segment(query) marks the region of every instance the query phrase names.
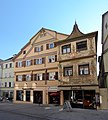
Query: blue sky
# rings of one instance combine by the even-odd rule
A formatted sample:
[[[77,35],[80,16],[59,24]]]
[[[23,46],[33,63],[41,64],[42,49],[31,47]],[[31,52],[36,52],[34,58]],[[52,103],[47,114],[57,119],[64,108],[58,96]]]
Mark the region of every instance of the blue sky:
[[[0,0],[0,59],[4,59],[4,60],[18,53],[23,46],[29,41],[31,37],[39,31],[42,27],[47,28],[63,33],[70,34],[73,28],[76,19],[76,21],[80,30],[84,33],[88,33],[96,31],[99,31],[98,42],[98,55],[100,55],[101,51],[101,44],[100,46],[101,40],[101,34],[102,14],[108,11],[108,0]]]

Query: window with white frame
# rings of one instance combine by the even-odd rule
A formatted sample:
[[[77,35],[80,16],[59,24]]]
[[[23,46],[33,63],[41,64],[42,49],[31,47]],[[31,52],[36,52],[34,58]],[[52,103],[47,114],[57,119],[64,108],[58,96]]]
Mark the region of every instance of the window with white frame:
[[[38,46],[34,48],[34,52],[39,52],[43,51],[43,45],[39,46]]]
[[[27,74],[26,77],[26,81],[30,81],[31,79],[31,74]]]
[[[89,64],[85,64],[83,65],[79,65],[79,75],[88,75],[89,73]]]
[[[87,41],[80,41],[82,42],[77,42],[76,45],[76,50],[78,51],[87,50]]]
[[[31,64],[31,60],[26,60],[26,66],[30,66]]]
[[[71,44],[66,45],[62,46],[62,54],[66,54],[71,52]]]
[[[18,81],[22,81],[22,75],[18,75]]]
[[[42,80],[42,73],[38,74],[37,75],[37,80]]]
[[[40,59],[36,59],[36,64],[42,64],[42,58],[38,58]]]
[[[18,61],[18,67],[22,67],[22,61]]]
[[[48,56],[48,62],[50,63],[55,62],[55,55],[51,56]]]
[[[49,80],[55,80],[55,72],[51,72],[50,74],[49,72]]]
[[[73,74],[73,67],[71,66],[67,67],[64,67],[64,76],[72,76]]]
[[[54,43],[50,43],[49,45],[49,49],[54,48]]]

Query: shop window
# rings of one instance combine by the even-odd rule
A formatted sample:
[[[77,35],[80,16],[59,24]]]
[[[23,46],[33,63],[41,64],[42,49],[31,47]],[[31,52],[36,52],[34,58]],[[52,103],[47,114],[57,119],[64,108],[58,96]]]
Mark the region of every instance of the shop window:
[[[73,74],[73,67],[71,66],[69,67],[64,67],[64,76],[72,76]]]
[[[17,90],[16,93],[16,100],[23,101],[23,91],[21,90]]]
[[[76,50],[78,51],[87,50],[87,41],[80,41],[82,42],[77,42],[76,45]]]
[[[30,99],[30,91],[26,91],[26,101],[28,101],[29,103]]]
[[[62,46],[62,54],[67,54],[71,52],[71,44],[66,45]]]
[[[79,65],[79,75],[88,75],[89,73],[89,64],[85,64],[83,65]]]

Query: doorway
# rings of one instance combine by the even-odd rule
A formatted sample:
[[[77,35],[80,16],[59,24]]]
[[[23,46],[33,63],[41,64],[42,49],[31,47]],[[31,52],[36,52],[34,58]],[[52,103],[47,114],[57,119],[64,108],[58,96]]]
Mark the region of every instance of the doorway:
[[[43,98],[43,96],[42,91],[33,91],[33,103],[42,104]]]

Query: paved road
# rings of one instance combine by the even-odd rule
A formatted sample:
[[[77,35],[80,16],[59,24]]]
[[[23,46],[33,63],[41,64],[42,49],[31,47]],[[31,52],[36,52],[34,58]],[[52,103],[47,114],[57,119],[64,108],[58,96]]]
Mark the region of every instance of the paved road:
[[[21,104],[5,103],[0,103],[0,120],[13,120],[11,119],[16,120],[108,120],[108,110],[93,110],[81,109],[77,109],[73,108],[72,112],[69,112],[62,110],[60,106],[45,106],[41,105],[41,106],[34,104]]]

